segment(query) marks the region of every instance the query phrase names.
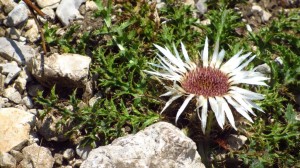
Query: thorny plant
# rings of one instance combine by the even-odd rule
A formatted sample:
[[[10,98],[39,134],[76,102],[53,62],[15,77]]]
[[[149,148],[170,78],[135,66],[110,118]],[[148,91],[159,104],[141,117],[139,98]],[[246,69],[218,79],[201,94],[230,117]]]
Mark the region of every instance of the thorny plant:
[[[96,77],[97,85],[95,89],[103,95],[92,107],[79,107],[80,95],[72,94],[69,101],[61,103],[61,98],[55,93],[55,88],[48,94],[41,94],[36,98],[36,102],[43,106],[45,112],[42,116],[50,115],[54,110],[56,114],[62,116],[59,126],[70,124],[75,126],[67,133],[74,135],[79,134],[85,138],[81,143],[94,145],[105,144],[120,136],[137,131],[159,120],[167,121],[174,123],[175,116],[172,112],[178,110],[183,101],[179,99],[159,118],[158,112],[162,109],[167,99],[156,97],[165,91],[161,85],[141,71],[150,68],[147,62],[155,62],[156,50],[152,43],[170,48],[174,45],[179,47],[180,41],[184,43],[192,59],[196,59],[204,46],[205,36],[210,37],[209,46],[214,44],[219,40],[221,48],[225,49],[227,53],[224,60],[228,59],[242,48],[247,52],[254,52],[257,56],[249,66],[250,70],[257,65],[265,63],[271,67],[269,86],[256,88],[248,87],[245,88],[265,95],[265,99],[256,103],[266,112],[257,114],[253,124],[247,124],[242,120],[236,120],[238,131],[225,127],[223,131],[216,127],[212,127],[210,139],[211,162],[209,166],[219,167],[224,165],[228,167],[236,166],[247,167],[272,167],[299,166],[299,155],[300,145],[298,140],[300,127],[299,121],[295,120],[298,106],[295,102],[295,95],[299,94],[299,68],[300,64],[299,17],[297,13],[280,14],[268,24],[264,25],[253,31],[240,34],[236,33],[237,29],[247,30],[239,14],[231,8],[237,3],[231,0],[219,2],[209,1],[208,6],[208,12],[200,18],[205,19],[209,18],[212,23],[208,25],[201,25],[193,15],[194,9],[177,1],[168,0],[164,8],[157,10],[154,5],[143,1],[123,1],[103,3],[99,0],[95,0],[99,7],[91,19],[102,20],[102,24],[94,27],[93,31],[77,33],[79,25],[72,25],[68,32],[61,37],[56,34],[57,28],[50,28],[45,25],[45,37],[48,44],[52,46],[59,46],[62,52],[72,52],[90,55],[92,59],[91,76]],[[182,129],[199,145],[203,136],[200,129],[201,123],[195,119],[194,111],[195,107],[186,109],[178,121],[177,126]],[[230,133],[246,135],[248,139],[243,147],[237,151],[229,148],[226,140]],[[223,11],[228,12],[224,24],[220,25]],[[284,64],[279,64],[275,61],[278,56]],[[68,104],[73,106],[73,111],[64,107]],[[226,158],[220,159],[220,153],[225,153]],[[218,37],[218,31],[222,33]],[[256,50],[252,50],[254,45]]]

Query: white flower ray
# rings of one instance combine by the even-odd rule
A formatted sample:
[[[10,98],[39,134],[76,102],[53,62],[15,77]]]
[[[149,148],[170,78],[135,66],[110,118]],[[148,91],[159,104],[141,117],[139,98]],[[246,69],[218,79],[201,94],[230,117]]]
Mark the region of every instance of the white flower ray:
[[[203,67],[207,67],[208,65],[208,39],[206,36],[205,43],[202,55]]]
[[[166,102],[166,103],[164,107],[160,113],[163,113],[166,108],[174,101],[182,96],[183,95],[176,95],[172,97]]]
[[[183,103],[179,109],[176,115],[175,123],[177,123],[179,117],[182,113],[190,101],[195,95],[193,94],[192,94],[188,95],[188,96]]]
[[[201,128],[203,133],[205,134],[205,132],[207,121],[208,104],[208,102],[206,98],[205,98],[203,103],[201,115]]]

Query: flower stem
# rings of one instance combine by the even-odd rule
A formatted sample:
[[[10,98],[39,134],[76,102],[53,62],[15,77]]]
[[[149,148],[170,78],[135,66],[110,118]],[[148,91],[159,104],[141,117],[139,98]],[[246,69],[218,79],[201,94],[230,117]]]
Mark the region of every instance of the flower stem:
[[[212,111],[209,111],[208,114],[207,126],[206,129],[207,129],[203,141],[200,142],[199,150],[200,156],[201,154],[202,161],[206,167],[207,168],[208,168],[212,167],[210,157],[211,152],[210,147],[210,134],[212,126],[213,119],[213,115],[214,115]]]

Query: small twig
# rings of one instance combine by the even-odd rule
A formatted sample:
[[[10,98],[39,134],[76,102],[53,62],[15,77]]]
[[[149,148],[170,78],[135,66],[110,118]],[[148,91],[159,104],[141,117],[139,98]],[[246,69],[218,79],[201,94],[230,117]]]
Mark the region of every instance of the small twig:
[[[45,55],[47,52],[46,45],[43,31],[34,12],[35,11],[36,11],[38,15],[42,16],[43,18],[47,19],[50,17],[44,13],[29,0],[23,0],[29,7],[30,12],[31,12],[36,23],[38,28],[39,33],[40,33],[42,43],[42,47]]]
[[[49,19],[49,16],[44,13],[36,6],[29,0],[23,0],[30,8],[37,12],[37,14],[41,16],[46,19]]]

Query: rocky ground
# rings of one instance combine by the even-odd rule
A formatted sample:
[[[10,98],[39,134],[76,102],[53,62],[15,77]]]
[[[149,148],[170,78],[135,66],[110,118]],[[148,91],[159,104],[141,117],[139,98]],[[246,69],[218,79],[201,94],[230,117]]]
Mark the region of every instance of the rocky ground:
[[[40,109],[34,102],[33,98],[37,96],[38,92],[47,89],[55,84],[61,87],[72,88],[82,88],[85,101],[91,104],[97,95],[94,95],[89,69],[91,64],[91,58],[85,55],[62,53],[58,53],[55,47],[46,49],[51,51],[46,54],[41,44],[40,27],[35,23],[35,15],[42,25],[46,23],[46,19],[31,13],[25,2],[17,2],[13,0],[0,0],[0,129],[0,167],[22,167],[26,168],[35,167],[43,168],[60,167],[93,167],[97,164],[107,167],[141,167],[148,162],[154,167],[195,167],[203,166],[199,155],[196,150],[196,144],[175,127],[163,122],[156,124],[136,134],[118,139],[108,146],[101,147],[93,150],[88,157],[91,148],[83,148],[69,143],[68,139],[57,131],[55,125],[59,119],[53,115],[40,120],[36,118]],[[77,0],[72,1],[64,0],[37,0],[33,3],[46,14],[51,22],[61,28],[61,33],[75,21],[82,24],[88,23],[91,28],[100,24],[95,22],[89,23],[88,13],[98,9],[97,5],[93,1]],[[238,4],[232,8],[239,12],[247,23],[255,30],[266,24],[282,11],[299,10],[299,0],[291,0],[271,1],[267,0],[255,1],[251,0],[245,4]],[[196,2],[187,0],[182,3],[193,5],[201,13],[205,13],[207,9],[203,5],[203,1]],[[245,142],[245,137],[239,137],[239,147]],[[142,158],[138,162],[133,160],[136,156]],[[158,1],[157,8],[165,3]],[[145,148],[144,144],[148,144]]]

